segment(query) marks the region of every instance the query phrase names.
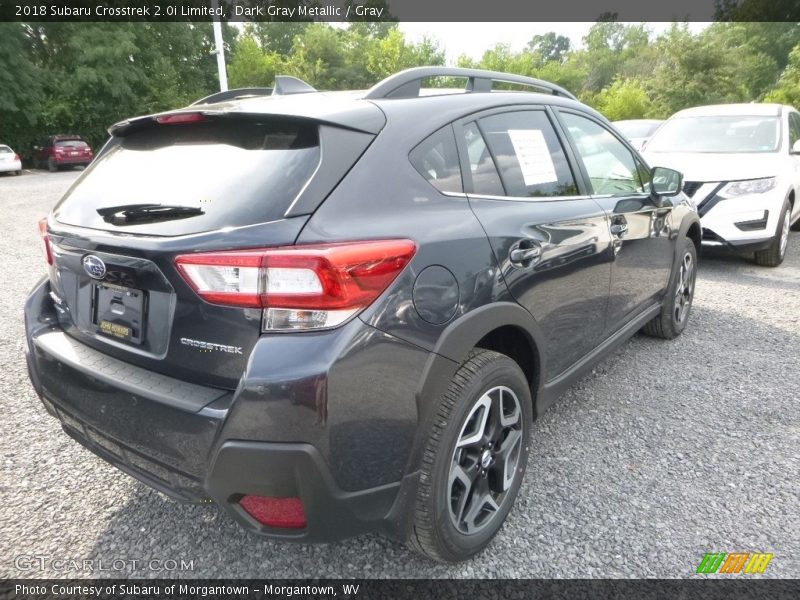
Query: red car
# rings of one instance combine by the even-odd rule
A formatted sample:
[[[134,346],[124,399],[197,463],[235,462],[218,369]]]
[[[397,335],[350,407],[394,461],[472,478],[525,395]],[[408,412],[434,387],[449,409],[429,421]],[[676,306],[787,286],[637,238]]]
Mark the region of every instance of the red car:
[[[33,147],[33,168],[47,168],[51,172],[55,172],[62,167],[87,166],[93,159],[93,153],[91,148],[79,135],[55,135],[44,138],[39,145]]]

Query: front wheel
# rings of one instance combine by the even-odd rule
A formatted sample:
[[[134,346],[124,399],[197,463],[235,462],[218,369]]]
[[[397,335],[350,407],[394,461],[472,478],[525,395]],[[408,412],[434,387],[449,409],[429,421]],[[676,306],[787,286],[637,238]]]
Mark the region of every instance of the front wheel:
[[[664,339],[673,339],[680,335],[687,326],[694,293],[696,277],[697,255],[696,247],[692,241],[684,238],[678,261],[673,271],[667,293],[662,303],[661,312],[643,327],[642,332],[648,335]]]
[[[791,208],[788,203],[785,203],[782,211],[782,216],[777,226],[776,233],[771,242],[769,247],[755,253],[755,261],[759,266],[777,267],[782,263],[785,257],[788,244],[791,218]]]
[[[454,562],[470,558],[485,548],[501,528],[513,504],[522,482],[529,450],[528,439],[532,418],[532,405],[529,384],[518,364],[505,355],[486,350],[474,350],[456,373],[446,393],[439,401],[424,453],[409,545],[416,551],[432,559],[444,562]]]

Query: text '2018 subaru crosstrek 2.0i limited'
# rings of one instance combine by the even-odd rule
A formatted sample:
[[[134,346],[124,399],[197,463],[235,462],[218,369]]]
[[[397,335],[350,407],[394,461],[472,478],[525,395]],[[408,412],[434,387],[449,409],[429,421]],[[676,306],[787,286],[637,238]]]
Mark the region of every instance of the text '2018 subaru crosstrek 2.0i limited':
[[[529,455],[528,437],[533,419],[579,376],[638,330],[669,340],[683,332],[690,314],[701,229],[677,171],[649,167],[605,119],[553,84],[510,74],[426,66],[395,74],[365,92],[322,93],[293,78],[279,77],[268,98],[264,89],[224,92],[177,111],[126,120],[112,127],[110,140],[40,227],[49,273],[32,292],[25,307],[29,372],[36,390],[69,435],[125,472],[177,499],[216,502],[252,532],[287,540],[329,541],[366,531],[381,531],[438,560],[461,561],[484,549],[503,524],[519,490]],[[421,83],[435,77],[465,80],[465,89],[424,89]]]

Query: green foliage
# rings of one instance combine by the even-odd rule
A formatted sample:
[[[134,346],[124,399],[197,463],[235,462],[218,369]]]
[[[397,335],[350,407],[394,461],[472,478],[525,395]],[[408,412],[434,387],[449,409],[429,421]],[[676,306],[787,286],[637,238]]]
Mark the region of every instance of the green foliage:
[[[800,109],[800,42],[791,52],[789,56],[788,64],[781,77],[776,87],[765,97],[765,101],[792,105],[796,108]]]
[[[603,89],[594,100],[595,107],[610,120],[637,119],[647,117],[653,110],[652,102],[642,84],[635,79],[627,80],[617,79],[608,87]]]
[[[236,52],[227,67],[228,83],[231,88],[250,87],[268,87],[273,85],[275,75],[283,71],[284,62],[280,54],[273,52],[264,52],[254,37],[246,36],[240,41]]]
[[[32,49],[26,34],[26,28],[17,23],[2,22],[0,26],[0,37],[3,41],[0,45],[0,143],[16,143],[12,147],[20,153],[23,147],[32,145],[40,116],[44,91],[41,84],[41,73],[34,60]]]
[[[485,50],[479,61],[460,56],[456,64],[536,77],[559,84],[613,119],[636,118],[663,118],[689,106],[721,102],[770,101],[800,105],[800,24],[784,18],[795,0],[719,0],[718,5],[721,20],[697,34],[678,22],[657,37],[644,25],[619,24],[612,15],[595,22],[578,48],[556,31],[534,36],[520,52],[503,43]],[[105,140],[107,126],[131,115],[146,114],[185,105],[218,89],[211,23],[0,23],[0,140],[26,155],[37,138],[52,133],[78,133],[98,147]],[[247,24],[244,28],[223,24],[230,87],[272,86],[276,74],[294,75],[321,89],[365,89],[392,73],[417,65],[445,65],[445,49],[433,38],[411,43],[394,22],[361,21],[335,25],[318,22],[268,22]],[[741,15],[768,6],[785,13],[782,22],[741,22]],[[463,81],[444,77],[428,85],[461,86]],[[369,6],[385,7],[385,0],[369,0]],[[319,0],[305,0],[308,5],[319,5]]]

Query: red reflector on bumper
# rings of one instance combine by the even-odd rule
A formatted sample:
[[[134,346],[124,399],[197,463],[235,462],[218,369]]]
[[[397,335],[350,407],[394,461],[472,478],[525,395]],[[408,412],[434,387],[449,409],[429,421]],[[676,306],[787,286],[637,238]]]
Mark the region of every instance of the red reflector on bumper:
[[[270,497],[247,495],[241,499],[239,503],[245,511],[262,524],[270,527],[292,529],[303,529],[306,525],[306,519],[302,502],[298,497]]]

